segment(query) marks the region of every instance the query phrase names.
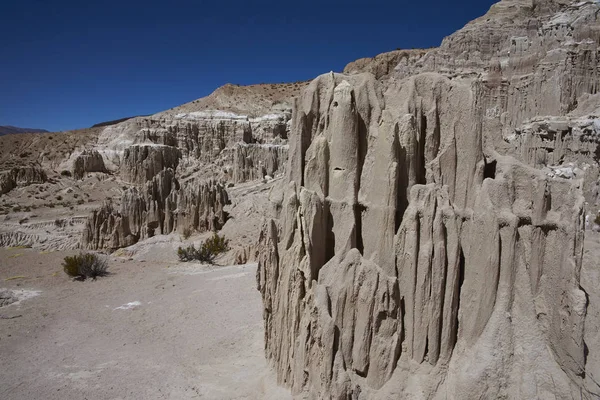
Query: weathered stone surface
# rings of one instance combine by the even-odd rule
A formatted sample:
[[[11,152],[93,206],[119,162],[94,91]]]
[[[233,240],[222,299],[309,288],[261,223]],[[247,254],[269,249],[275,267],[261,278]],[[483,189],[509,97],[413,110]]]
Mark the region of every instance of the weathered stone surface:
[[[312,82],[295,103],[286,183],[280,221],[268,220],[261,234],[258,281],[264,304],[266,355],[272,360],[279,382],[311,398],[547,398],[593,398],[595,389],[583,380],[591,372],[586,365],[585,325],[587,296],[579,285],[585,221],[583,187],[578,179],[566,179],[539,169],[538,154],[563,160],[582,156],[595,165],[594,121],[551,119],[557,123],[523,129],[516,150],[508,151],[502,136],[536,114],[563,115],[569,111],[568,99],[593,92],[596,82],[571,86],[539,81],[559,72],[548,70],[543,79],[534,67],[529,78],[531,92],[490,93],[494,57],[510,39],[504,18],[510,15],[518,19],[516,31],[527,26],[526,20],[543,23],[560,17],[576,31],[585,31],[581,21],[593,23],[598,4],[557,4],[527,8],[525,2],[504,1],[490,11],[487,27],[502,31],[494,36],[489,50],[468,26],[417,62],[411,71],[399,71],[387,82],[378,82],[372,74],[324,75]],[[567,39],[551,39],[547,31],[533,31],[550,61]],[[529,95],[539,96],[560,86],[560,100],[541,100],[528,109]],[[551,129],[561,132],[550,153],[543,135]],[[490,103],[508,98],[498,114],[490,112]],[[511,76],[508,88],[516,82],[517,71],[506,69]],[[572,78],[584,82],[587,78],[576,72]],[[521,161],[498,153],[516,155]],[[527,18],[517,14],[527,9]]]
[[[280,145],[268,144],[264,145],[258,144],[247,144],[239,143],[234,146],[232,181],[235,183],[262,179],[266,176],[272,177],[285,171],[285,164],[287,163],[288,145]]]
[[[135,118],[114,126],[108,127],[100,135],[99,146],[113,166],[121,166],[121,172],[150,155],[155,157],[151,160],[159,166],[157,154],[161,153],[168,169],[176,166],[173,162],[175,154],[165,154],[165,148],[172,147],[180,152],[181,163],[185,166],[194,166],[219,163],[223,155],[240,143],[253,144],[285,144],[289,129],[288,125],[291,115],[290,110],[284,108],[273,113],[255,117],[217,110],[198,111],[185,113],[171,113],[161,114],[151,117]],[[146,169],[153,171],[148,165]],[[256,159],[256,165],[261,160]],[[149,145],[155,148],[150,150]]]
[[[223,185],[214,181],[188,181],[181,185],[170,168],[162,171],[140,189],[136,187],[126,190],[122,196],[120,208],[110,203],[105,204],[102,208],[93,212],[88,219],[82,238],[83,247],[91,249],[115,249],[129,246],[140,240],[159,234],[166,234],[186,228],[203,231],[220,229],[226,221],[227,216],[223,209],[228,202],[227,194]]]
[[[123,180],[132,183],[142,184],[150,180],[160,172],[166,169],[171,169],[176,170],[179,162],[180,152],[176,147],[164,145],[134,145],[125,149],[121,166],[120,174]]]
[[[405,69],[410,71],[413,67],[429,50],[415,49],[412,50],[397,50],[380,54],[371,58],[364,58],[356,60],[346,65],[343,71],[344,74],[371,73],[377,79],[385,78],[395,70]]]
[[[76,179],[82,179],[85,173],[90,172],[106,172],[106,168],[101,154],[97,151],[93,150],[85,150],[74,160],[72,169],[73,177]]]
[[[23,166],[21,167],[15,167],[9,170],[0,173],[0,195],[6,194],[16,187],[19,186],[26,186],[32,184],[43,183],[48,180],[46,173],[40,166]]]

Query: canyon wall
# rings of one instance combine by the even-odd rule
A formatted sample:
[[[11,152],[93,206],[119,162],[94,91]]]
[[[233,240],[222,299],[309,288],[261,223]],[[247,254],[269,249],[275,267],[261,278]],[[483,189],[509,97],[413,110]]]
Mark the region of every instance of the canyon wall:
[[[595,94],[598,88],[599,6],[596,2],[561,2],[501,1],[488,14],[447,39],[408,68],[400,68],[383,82],[370,73],[321,75],[308,86],[294,105],[288,163],[280,220],[267,220],[260,235],[257,284],[263,298],[266,355],[273,363],[279,382],[308,398],[360,399],[365,398],[473,399],[490,398],[597,398],[600,388],[592,377],[598,374],[586,361],[598,351],[584,342],[588,296],[580,284],[583,244],[589,177],[597,167],[596,107],[587,108],[583,117],[579,101]]]

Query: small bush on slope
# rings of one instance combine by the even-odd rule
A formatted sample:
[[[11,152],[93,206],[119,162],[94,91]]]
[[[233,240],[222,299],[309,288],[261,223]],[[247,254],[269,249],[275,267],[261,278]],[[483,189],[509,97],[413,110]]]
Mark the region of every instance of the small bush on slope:
[[[65,257],[62,265],[65,273],[71,277],[83,280],[87,278],[94,278],[107,275],[108,265],[106,259],[101,258],[95,254],[91,253],[81,253],[78,255]]]
[[[212,237],[208,239],[197,249],[192,245],[191,245],[186,248],[178,247],[177,253],[180,261],[186,262],[193,261],[198,261],[212,264],[216,256],[229,250],[228,241],[224,236],[220,236],[215,232]]]

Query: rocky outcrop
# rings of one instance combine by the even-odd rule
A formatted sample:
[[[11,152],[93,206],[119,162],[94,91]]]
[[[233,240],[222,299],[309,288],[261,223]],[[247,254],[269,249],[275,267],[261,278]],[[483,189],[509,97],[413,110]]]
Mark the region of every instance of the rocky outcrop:
[[[455,78],[478,79],[478,96],[486,117],[485,123],[490,126],[492,135],[485,138],[497,144],[504,137],[508,136],[525,120],[541,115],[564,115],[577,107],[579,99],[584,95],[597,93],[600,76],[599,66],[600,18],[597,1],[551,0],[503,0],[492,6],[487,14],[467,24],[463,29],[444,39],[440,47],[429,52],[411,69],[398,68],[396,78],[403,78],[420,72],[433,71]]]
[[[171,147],[179,151],[186,164],[206,164],[218,162],[225,149],[232,149],[237,143],[258,143],[265,144],[276,143],[287,139],[288,125],[291,115],[288,109],[284,108],[271,114],[254,117],[216,110],[199,111],[184,113],[169,113],[158,117],[135,118],[114,126],[107,127],[100,136],[99,141],[100,146],[114,165],[120,165],[122,171],[129,168],[141,159],[161,153],[166,164],[172,168],[176,165],[168,162],[175,158],[175,154],[164,155],[164,149]],[[150,151],[150,147],[156,148]]]
[[[515,134],[507,138],[507,142],[515,146],[520,158],[528,164],[539,168],[573,162],[593,164],[600,160],[600,118],[595,117],[587,118],[553,117],[544,118],[539,117],[532,120],[515,130]]]
[[[66,218],[54,218],[51,220],[46,220],[30,222],[25,219],[20,219],[13,222],[5,220],[0,229],[0,247],[29,247],[41,250],[65,250],[76,249],[80,247],[79,238],[81,230],[85,223],[86,217],[70,217]]]
[[[122,160],[120,174],[122,179],[127,182],[142,184],[151,180],[160,172],[166,169],[176,170],[179,162],[180,152],[177,148],[165,145],[134,145],[125,149]]]
[[[106,172],[106,168],[101,154],[97,151],[93,150],[84,150],[80,155],[76,157],[74,161],[73,160],[72,174],[75,179],[82,179],[86,173],[91,172]]]
[[[229,202],[224,186],[212,180],[203,182],[189,181],[182,184],[175,178],[173,170],[167,169],[162,171],[139,189],[135,187],[124,191],[119,209],[113,203],[106,203],[88,218],[82,239],[83,247],[90,249],[107,249],[111,250],[132,245],[143,239],[159,234],[166,234],[186,228],[203,231],[220,229],[226,221],[227,215],[223,208]]]
[[[584,337],[586,294],[578,284],[583,250],[584,200],[580,182],[550,177],[544,172],[496,152],[488,138],[502,133],[487,119],[486,94],[481,92],[478,80],[453,79],[437,73],[423,73],[381,85],[371,74],[323,75],[312,82],[295,104],[286,185],[280,221],[268,220],[260,235],[257,283],[264,303],[265,351],[275,368],[279,382],[292,388],[293,393],[307,392],[311,398],[546,398],[592,397],[595,389],[585,386],[586,356]]]
[[[232,179],[234,183],[250,181],[264,178],[266,176],[274,177],[276,175],[285,171],[285,166],[287,162],[288,149],[288,145],[265,144],[267,145],[255,144],[238,144],[234,147]]]
[[[371,73],[377,79],[385,78],[396,69],[403,69],[412,70],[414,66],[428,51],[423,49],[414,49],[410,50],[397,50],[383,53],[371,58],[362,58],[349,63],[344,67],[343,74]]]
[[[48,179],[46,173],[41,167],[35,166],[24,166],[20,167],[15,167],[9,170],[0,173],[0,195],[6,194],[18,186],[26,186],[32,184],[45,183]]]

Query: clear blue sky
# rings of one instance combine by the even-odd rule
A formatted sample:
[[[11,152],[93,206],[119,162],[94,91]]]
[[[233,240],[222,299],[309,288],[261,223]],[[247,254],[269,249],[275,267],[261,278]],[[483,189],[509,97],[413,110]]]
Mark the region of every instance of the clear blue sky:
[[[437,47],[443,37],[462,27],[468,21],[485,13],[495,0],[365,1],[361,2],[345,1],[201,1],[107,0],[103,1],[39,0],[2,0],[0,4],[0,124],[59,130],[88,127],[96,123],[128,116],[154,113],[207,95],[225,83],[245,84],[305,80],[331,70],[339,71],[352,60],[399,48]]]

